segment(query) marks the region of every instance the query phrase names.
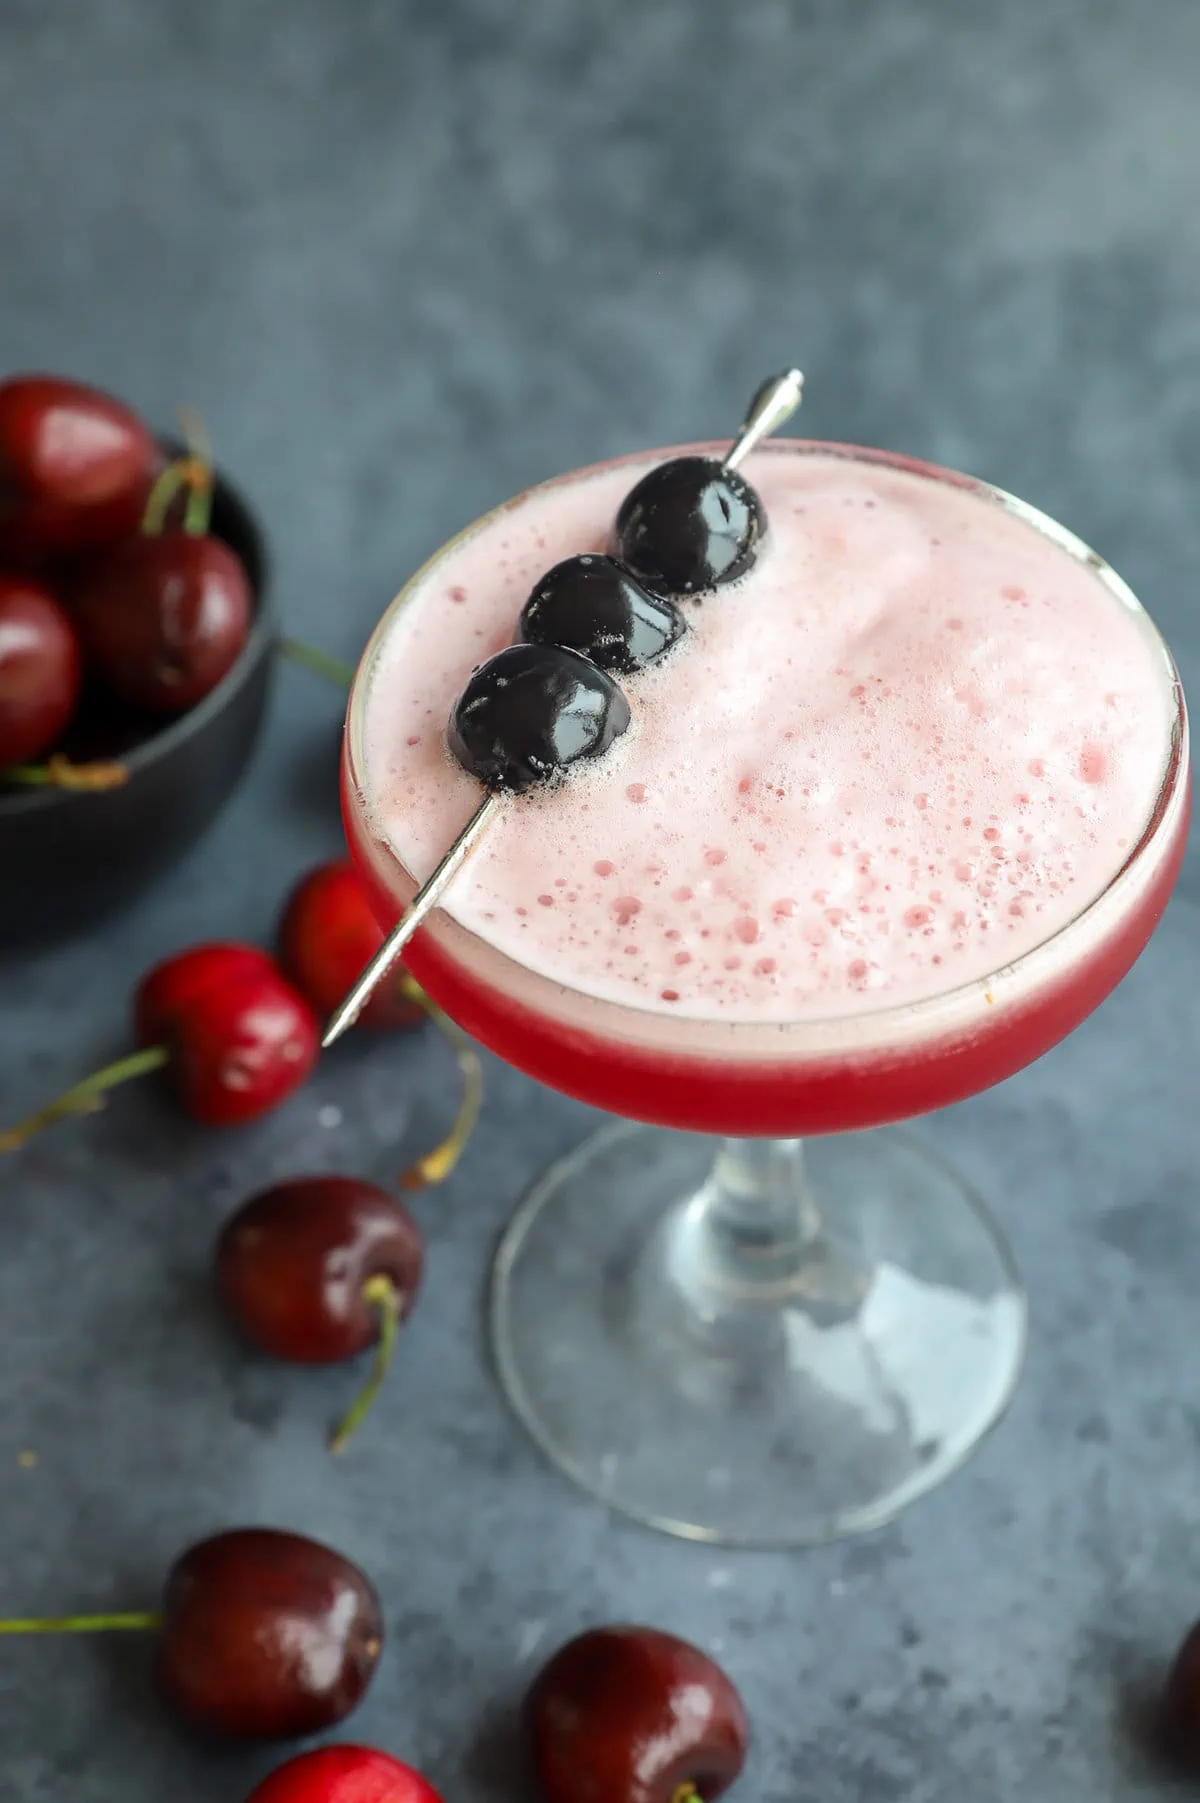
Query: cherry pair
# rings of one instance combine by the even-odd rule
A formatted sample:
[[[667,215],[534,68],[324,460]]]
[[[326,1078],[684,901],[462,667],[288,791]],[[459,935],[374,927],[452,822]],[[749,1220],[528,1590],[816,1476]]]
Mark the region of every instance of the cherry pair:
[[[0,1152],[14,1150],[51,1121],[97,1108],[108,1089],[158,1068],[166,1071],[186,1112],[205,1125],[226,1126],[247,1122],[273,1109],[303,1084],[317,1059],[320,1027],[318,1018],[331,1008],[357,968],[383,940],[361,880],[350,864],[339,860],[311,872],[293,892],[280,923],[280,961],[257,948],[231,941],[194,946],[154,967],[140,983],[134,1002],[134,1027],[141,1049],[83,1080],[18,1126],[0,1134]],[[375,996],[362,1025],[380,1030],[404,1029],[432,1014],[452,1040],[464,1079],[464,1100],[453,1133],[413,1169],[413,1183],[438,1181],[449,1174],[479,1110],[481,1075],[477,1054],[403,975]]]
[[[736,1779],[744,1765],[749,1730],[742,1702],[730,1680],[704,1652],[673,1636],[647,1627],[613,1626],[587,1631],[558,1651],[537,1677],[527,1699],[526,1720],[535,1775],[545,1803],[698,1803],[719,1797]],[[429,1783],[409,1766],[377,1750],[356,1746],[330,1746],[296,1757],[270,1775],[254,1792],[248,1803],[440,1803]]]
[[[0,764],[9,779],[101,787],[117,777],[111,766],[81,774],[61,755],[49,767],[28,766],[60,742],[80,704],[85,671],[116,703],[149,716],[178,714],[192,707],[214,688],[237,660],[249,632],[253,603],[247,574],[232,551],[208,532],[213,472],[204,458],[194,455],[168,467],[151,432],[131,410],[103,392],[49,376],[22,376],[0,383],[0,573],[0,645]],[[168,524],[179,493],[190,495],[181,522]]]

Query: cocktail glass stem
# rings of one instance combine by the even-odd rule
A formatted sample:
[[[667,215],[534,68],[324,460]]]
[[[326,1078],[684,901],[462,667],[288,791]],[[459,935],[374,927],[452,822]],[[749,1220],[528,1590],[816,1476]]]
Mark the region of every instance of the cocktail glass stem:
[[[504,1236],[493,1275],[493,1339],[502,1383],[520,1418],[550,1458],[580,1485],[624,1513],[682,1537],[732,1544],[772,1546],[802,1544],[879,1526],[953,1470],[999,1418],[1012,1392],[1025,1344],[1024,1294],[1002,1239],[969,1184],[919,1141],[896,1129],[808,1140],[719,1139],[621,1122],[605,1129],[552,1169],[526,1200]]]
[[[669,1226],[673,1241],[674,1277],[684,1298],[689,1298],[701,1316],[757,1302],[773,1306],[782,1292],[803,1292],[811,1280],[821,1238],[821,1217],[806,1177],[803,1142],[798,1139],[725,1139],[720,1142],[710,1173],[695,1195],[685,1201]]]

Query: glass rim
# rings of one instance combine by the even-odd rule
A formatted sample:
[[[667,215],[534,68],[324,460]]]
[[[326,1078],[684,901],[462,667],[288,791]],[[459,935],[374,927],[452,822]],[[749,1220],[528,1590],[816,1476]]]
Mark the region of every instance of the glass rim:
[[[1105,885],[1062,924],[1018,956],[981,975],[909,1001],[886,1000],[840,1013],[773,1018],[724,1015],[686,1016],[603,997],[521,962],[458,920],[443,902],[423,928],[436,934],[439,917],[449,921],[455,937],[480,948],[488,961],[602,1012],[613,1021],[594,1032],[615,1041],[638,1036],[621,1032],[620,1020],[673,1024],[675,1047],[691,1033],[767,1034],[776,1040],[774,1059],[784,1063],[790,1039],[856,1027],[885,1028],[890,1020],[908,1030],[896,1037],[907,1040],[931,1014],[952,1013],[966,1000],[987,996],[1003,980],[1026,974],[1031,964],[1053,961],[1053,953],[1092,921],[1138,868],[1155,843],[1186,786],[1189,769],[1188,717],[1180,676],[1169,649],[1150,614],[1120,574],[1082,538],[1032,504],[986,480],[900,452],[839,442],[777,436],[759,445],[753,455],[819,455],[890,468],[967,491],[1010,514],[1090,568],[1117,603],[1137,619],[1162,664],[1165,705],[1170,716],[1166,757],[1155,800],[1143,829]],[[576,468],[529,486],[473,519],[439,546],[404,583],[375,626],[356,667],[347,707],[345,745],[348,769],[364,833],[415,891],[421,886],[392,843],[375,832],[362,778],[365,763],[362,729],[372,669],[394,621],[434,569],[461,544],[540,493],[615,469],[683,455],[721,455],[728,447],[723,439],[637,450]],[[491,972],[478,976],[470,961],[439,941],[439,951],[473,979],[500,993],[504,986]],[[868,1043],[877,1048],[885,1043],[883,1033],[870,1033]],[[1050,974],[1070,970],[1073,961],[1065,959]],[[697,1056],[712,1056],[707,1048],[697,1048]],[[522,999],[523,1004],[538,1012],[537,1003]]]

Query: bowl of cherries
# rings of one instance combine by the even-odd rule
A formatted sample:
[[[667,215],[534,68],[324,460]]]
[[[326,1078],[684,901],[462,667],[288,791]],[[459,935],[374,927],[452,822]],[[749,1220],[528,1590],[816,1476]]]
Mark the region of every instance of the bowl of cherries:
[[[0,382],[0,945],[9,946],[79,930],[126,902],[191,848],[213,820],[246,767],[265,714],[276,634],[266,601],[267,563],[263,535],[249,507],[197,442],[188,447],[157,437],[138,415],[109,394],[55,376],[21,375]]]

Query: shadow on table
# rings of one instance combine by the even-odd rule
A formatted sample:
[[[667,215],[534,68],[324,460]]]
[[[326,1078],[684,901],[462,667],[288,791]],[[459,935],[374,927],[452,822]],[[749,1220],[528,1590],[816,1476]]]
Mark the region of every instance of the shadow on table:
[[[286,780],[289,800],[297,815],[318,825],[334,829],[338,833],[337,849],[341,849],[340,766],[342,739],[342,724],[340,718],[331,730],[323,723],[297,747],[289,759]]]
[[[464,1775],[488,1803],[524,1803],[534,1792],[530,1764],[522,1730],[521,1700],[515,1696],[504,1703],[494,1703],[485,1714],[467,1749],[463,1762]]]

